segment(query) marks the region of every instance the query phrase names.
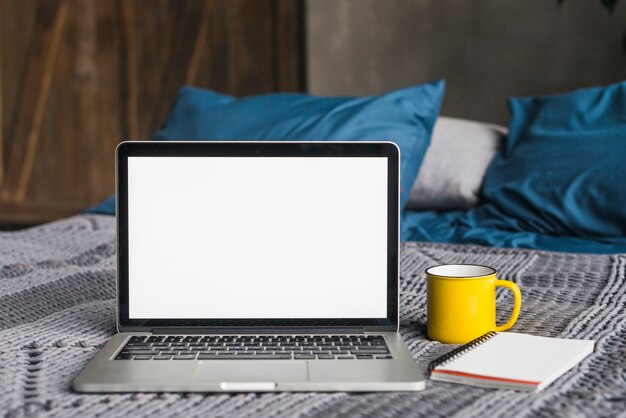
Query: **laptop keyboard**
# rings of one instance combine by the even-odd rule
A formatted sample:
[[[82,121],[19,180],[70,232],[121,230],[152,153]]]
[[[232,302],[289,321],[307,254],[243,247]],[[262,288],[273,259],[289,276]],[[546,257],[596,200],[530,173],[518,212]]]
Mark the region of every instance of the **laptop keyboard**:
[[[311,336],[296,336],[292,335],[278,336],[273,335],[251,336],[177,336],[132,336],[114,359],[119,360],[259,360],[263,359],[278,360],[334,360],[376,360],[393,359],[382,335],[357,336],[353,335]]]

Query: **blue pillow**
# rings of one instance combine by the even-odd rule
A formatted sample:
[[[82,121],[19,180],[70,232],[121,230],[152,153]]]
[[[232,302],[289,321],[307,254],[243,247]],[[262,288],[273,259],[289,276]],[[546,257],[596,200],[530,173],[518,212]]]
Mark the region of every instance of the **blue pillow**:
[[[293,140],[326,141],[393,141],[399,146],[401,153],[401,190],[400,205],[404,207],[430,141],[432,129],[439,112],[444,93],[444,82],[440,80],[422,85],[401,89],[378,96],[368,97],[318,97],[304,94],[282,93],[237,98],[198,88],[187,86],[180,89],[178,96],[161,130],[154,135],[155,140],[258,140],[289,141]],[[100,206],[92,209],[91,213],[110,213]]]
[[[608,86],[584,89],[565,94],[541,97],[512,98],[508,101],[512,116],[509,127],[509,135],[506,145],[493,161],[486,174],[483,189],[484,198],[503,214],[515,220],[516,229],[551,235],[563,235],[587,238],[614,238],[626,236],[626,81]]]
[[[88,209],[83,212],[86,213],[91,214],[95,214],[116,215],[116,205],[115,196],[109,196],[109,197],[97,205]]]

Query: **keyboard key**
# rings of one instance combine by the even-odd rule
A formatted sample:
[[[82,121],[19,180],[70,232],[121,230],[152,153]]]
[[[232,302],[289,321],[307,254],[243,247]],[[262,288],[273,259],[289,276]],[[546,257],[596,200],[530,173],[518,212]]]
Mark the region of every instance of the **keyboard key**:
[[[152,336],[147,339],[147,342],[161,342],[163,341],[165,337],[161,336]]]
[[[356,355],[356,358],[359,359],[373,359],[373,356],[371,355]]]
[[[337,356],[336,358],[340,360],[351,360],[356,358],[352,356],[351,356]]]
[[[389,352],[387,348],[383,348],[385,349],[366,349],[350,350],[352,354],[356,355],[357,354],[368,354],[373,355],[380,354],[380,355],[384,354],[388,354]]]
[[[133,360],[148,360],[152,359],[152,356],[150,355],[135,355],[133,358]]]
[[[318,359],[322,359],[326,360],[327,359],[335,359],[335,356],[334,356],[330,354],[320,354],[319,356],[318,354]]]
[[[133,350],[132,353],[134,355],[155,355],[159,354],[159,351],[149,350]]]
[[[169,344],[167,343],[151,343],[151,348],[156,349],[165,349],[169,347]]]
[[[224,360],[237,359],[241,360],[250,359],[254,357],[255,356],[249,355],[243,355],[239,356],[231,354],[224,355],[206,356],[202,354],[201,353],[198,357],[199,360]]]
[[[182,341],[183,337],[181,336],[169,336],[163,341],[168,342],[178,342]]]
[[[292,358],[291,354],[280,353],[278,354],[258,354],[254,356],[255,358],[268,359],[290,359]]]
[[[297,353],[295,354],[294,355],[294,359],[315,359],[315,355],[309,354],[303,354]]]
[[[153,357],[154,360],[168,360],[172,358],[171,356],[167,355],[158,355]]]
[[[218,339],[220,337],[211,336],[208,336],[201,338],[200,342],[206,342],[215,343]]]
[[[115,358],[118,360],[129,360],[133,358],[132,354],[122,353],[121,353]]]
[[[361,337],[359,337],[363,340],[377,340],[384,339],[384,337],[380,335],[370,335]]]
[[[273,344],[264,345],[264,347],[268,350],[279,350],[280,348],[280,346]]]
[[[385,355],[381,356],[376,356],[376,359],[392,359],[392,356],[390,355]]]
[[[150,350],[151,348],[151,346],[147,345],[138,345],[130,346],[126,345],[124,348],[124,350],[131,351],[144,350]]]
[[[149,343],[142,341],[134,341],[130,340],[126,345],[127,346],[146,346],[146,347],[150,346],[151,343]]]
[[[174,355],[173,360],[193,360],[197,357],[196,356],[195,354],[181,354],[179,355],[175,356]]]
[[[132,342],[143,342],[145,341],[147,337],[145,336],[132,336],[129,341]]]
[[[200,354],[198,357],[199,360],[268,360],[287,359],[291,359],[290,355],[281,354],[277,355],[251,355],[247,354],[243,355],[214,355]]]

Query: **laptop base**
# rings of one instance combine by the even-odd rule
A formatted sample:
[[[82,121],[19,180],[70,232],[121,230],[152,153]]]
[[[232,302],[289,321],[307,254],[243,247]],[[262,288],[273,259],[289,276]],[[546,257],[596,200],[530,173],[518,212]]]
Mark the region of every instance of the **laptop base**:
[[[206,360],[166,361],[114,360],[117,354],[132,335],[152,335],[122,333],[116,334],[105,346],[74,381],[73,388],[79,392],[224,392],[343,391],[365,392],[378,391],[416,391],[424,389],[425,382],[419,366],[415,363],[399,333],[377,333],[383,335],[391,354],[392,359],[352,360],[270,360]]]

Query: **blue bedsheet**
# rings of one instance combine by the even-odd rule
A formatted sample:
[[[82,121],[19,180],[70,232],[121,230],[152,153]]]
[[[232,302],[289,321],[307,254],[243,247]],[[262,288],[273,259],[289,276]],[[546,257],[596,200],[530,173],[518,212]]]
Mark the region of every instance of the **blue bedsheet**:
[[[415,241],[472,244],[496,247],[525,248],[566,252],[589,253],[626,253],[626,237],[609,238],[599,237],[585,237],[553,236],[531,232],[529,225],[525,225],[523,221],[516,220],[501,213],[491,205],[485,204],[479,207],[467,210],[444,212],[404,210],[402,217],[401,234],[402,241]]]

